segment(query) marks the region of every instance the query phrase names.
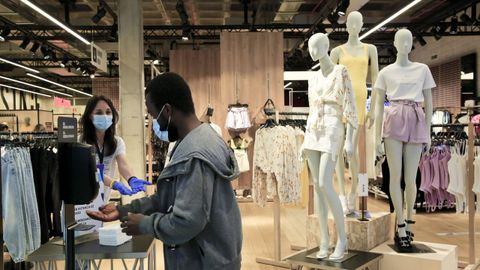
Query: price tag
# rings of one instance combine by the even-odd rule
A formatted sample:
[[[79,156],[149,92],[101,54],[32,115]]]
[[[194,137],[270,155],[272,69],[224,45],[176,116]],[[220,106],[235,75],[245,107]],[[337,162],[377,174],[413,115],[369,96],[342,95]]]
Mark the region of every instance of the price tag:
[[[358,182],[357,191],[359,197],[367,197],[368,195],[368,175],[366,174],[359,174],[358,178]]]

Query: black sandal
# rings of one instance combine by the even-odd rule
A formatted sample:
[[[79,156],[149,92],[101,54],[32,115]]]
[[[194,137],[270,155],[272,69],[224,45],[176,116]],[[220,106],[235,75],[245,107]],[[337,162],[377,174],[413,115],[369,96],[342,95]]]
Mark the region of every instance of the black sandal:
[[[413,232],[407,230],[406,233],[409,238],[410,242],[413,242],[413,237],[415,236]],[[406,224],[415,224],[416,222],[412,220],[405,220]]]
[[[408,250],[412,248],[410,238],[408,235],[405,237],[400,237],[397,229],[397,231],[394,238],[395,244],[399,250]],[[404,224],[399,224],[398,223],[397,228],[402,228],[406,227],[406,226],[405,222]]]

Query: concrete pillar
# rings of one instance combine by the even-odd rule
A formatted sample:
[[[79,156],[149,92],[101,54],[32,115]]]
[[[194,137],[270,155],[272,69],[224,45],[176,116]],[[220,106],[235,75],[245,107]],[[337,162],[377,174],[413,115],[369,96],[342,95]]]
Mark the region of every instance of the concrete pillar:
[[[120,78],[119,82],[120,90],[120,129],[121,135],[126,144],[128,161],[135,175],[140,178],[145,179],[145,163],[146,158],[145,154],[144,125],[145,106],[144,99],[144,70],[143,61],[144,57],[143,34],[143,24],[142,1],[122,0],[118,0],[119,48],[119,72]],[[128,202],[130,198],[126,199],[124,198],[123,202]]]

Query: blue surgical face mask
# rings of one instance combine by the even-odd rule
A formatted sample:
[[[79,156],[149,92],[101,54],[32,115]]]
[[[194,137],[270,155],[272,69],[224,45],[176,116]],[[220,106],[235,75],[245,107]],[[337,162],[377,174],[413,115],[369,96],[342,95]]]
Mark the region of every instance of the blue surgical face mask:
[[[93,120],[93,124],[97,130],[105,131],[106,130],[112,125],[113,121],[113,116],[111,115],[94,115]]]
[[[161,129],[158,120],[165,106],[163,106],[160,112],[154,120],[153,123],[153,129],[156,136],[161,140],[167,142],[169,142],[168,132],[168,128],[170,123],[171,118],[169,115],[168,123],[166,129],[163,131],[159,130]]]

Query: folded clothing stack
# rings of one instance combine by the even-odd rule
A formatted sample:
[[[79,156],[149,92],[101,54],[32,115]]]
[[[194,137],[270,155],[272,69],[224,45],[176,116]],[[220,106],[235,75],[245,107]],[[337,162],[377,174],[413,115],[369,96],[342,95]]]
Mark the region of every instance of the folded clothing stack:
[[[128,241],[133,237],[129,236],[122,232],[122,228],[120,227],[120,223],[117,223],[119,224],[110,225],[99,229],[99,239],[100,245],[109,246],[118,246]]]

